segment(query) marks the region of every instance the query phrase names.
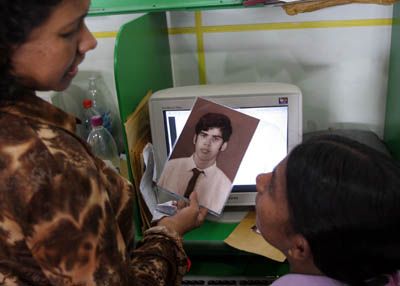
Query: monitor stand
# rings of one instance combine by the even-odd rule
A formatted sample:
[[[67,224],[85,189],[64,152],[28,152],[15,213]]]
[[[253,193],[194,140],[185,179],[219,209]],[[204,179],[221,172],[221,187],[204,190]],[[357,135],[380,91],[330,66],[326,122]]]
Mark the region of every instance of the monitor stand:
[[[255,210],[254,206],[226,206],[224,209],[223,213],[219,216],[212,215],[208,214],[206,218],[206,220],[223,223],[237,223],[241,221],[247,214],[249,211],[253,211]]]

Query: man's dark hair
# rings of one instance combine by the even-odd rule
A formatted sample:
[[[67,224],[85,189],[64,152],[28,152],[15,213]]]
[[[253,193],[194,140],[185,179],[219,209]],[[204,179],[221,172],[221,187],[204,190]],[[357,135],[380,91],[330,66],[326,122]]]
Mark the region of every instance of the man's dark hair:
[[[201,131],[206,131],[212,128],[218,128],[220,129],[222,134],[223,142],[227,142],[229,139],[232,133],[232,128],[230,119],[226,115],[219,113],[207,113],[200,117],[200,118],[195,127],[195,131],[197,136]]]
[[[26,42],[32,30],[46,21],[53,10],[63,0],[43,0],[39,1],[29,0],[1,0],[0,3],[0,101],[5,98],[12,98],[16,92],[17,86],[17,79],[12,74],[11,58],[13,54],[14,48]]]
[[[353,285],[384,285],[386,279],[381,279],[399,269],[400,265],[400,166],[388,156],[360,143],[343,137],[332,135],[328,135],[312,139],[296,147],[288,156],[286,168],[287,194],[290,223],[294,231],[301,234],[306,238],[310,245],[315,265],[326,275]]]

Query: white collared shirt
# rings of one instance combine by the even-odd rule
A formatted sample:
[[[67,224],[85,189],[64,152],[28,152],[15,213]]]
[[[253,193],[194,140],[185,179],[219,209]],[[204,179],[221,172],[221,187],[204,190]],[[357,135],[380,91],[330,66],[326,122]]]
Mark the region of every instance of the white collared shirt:
[[[197,193],[199,202],[200,205],[205,207],[218,214],[221,212],[230,192],[232,187],[232,183],[222,170],[217,167],[216,162],[213,165],[205,169],[198,169],[202,171],[197,180],[194,189]],[[180,158],[169,160],[166,164],[159,180],[158,181],[158,186],[169,191],[177,194],[183,196],[186,189],[187,185],[193,174],[192,169],[197,168],[193,159],[193,156],[190,157]]]

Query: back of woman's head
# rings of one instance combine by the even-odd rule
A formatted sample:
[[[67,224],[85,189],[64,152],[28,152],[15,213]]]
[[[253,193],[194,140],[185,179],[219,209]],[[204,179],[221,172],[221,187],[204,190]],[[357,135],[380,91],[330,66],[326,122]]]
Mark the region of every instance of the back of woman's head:
[[[291,224],[295,231],[302,234],[309,241],[315,264],[325,275],[350,283],[352,285],[365,285],[364,281],[378,281],[376,277],[396,271],[400,265],[400,168],[391,158],[371,148],[346,138],[331,135],[312,139],[296,147],[290,154],[287,161],[287,194]]]
[[[64,0],[43,0],[39,1],[29,0],[1,0],[0,3],[0,100],[5,97],[12,97],[12,93],[16,86],[16,79],[12,76],[11,69],[11,59],[13,51],[15,48],[27,41],[28,38],[33,29],[39,26],[47,20],[53,8]]]

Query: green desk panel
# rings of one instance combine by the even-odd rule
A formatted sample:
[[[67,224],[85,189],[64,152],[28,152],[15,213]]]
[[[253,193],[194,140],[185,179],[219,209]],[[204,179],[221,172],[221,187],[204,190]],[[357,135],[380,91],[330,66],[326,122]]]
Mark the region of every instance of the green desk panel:
[[[197,256],[188,254],[192,264],[188,275],[199,276],[205,275],[214,276],[244,276],[248,277],[261,276],[273,276],[275,277],[283,275],[289,272],[289,266],[287,262],[282,263],[271,260],[262,256],[250,255],[221,255]],[[209,251],[208,248],[202,250],[205,252]]]
[[[239,223],[219,223],[206,220],[202,226],[198,228],[191,231],[184,236],[184,247],[187,252],[193,255],[210,255],[208,254],[217,255],[215,254],[222,255],[235,253],[238,254],[241,253],[235,249],[224,243],[224,241],[235,228]],[[207,248],[206,252],[203,250]]]
[[[139,12],[162,11],[179,9],[214,8],[226,8],[230,6],[242,6],[242,0],[171,0],[155,0],[151,1],[145,0],[92,0],[89,12],[90,15],[107,14],[113,14],[128,13]]]
[[[221,223],[209,221],[206,220],[203,225],[199,228],[192,231],[185,235],[185,240],[193,241],[212,240],[220,241],[225,239],[234,229],[239,223]]]
[[[184,248],[192,263],[192,267],[188,275],[199,276],[244,276],[248,277],[261,276],[272,276],[276,277],[285,274],[289,271],[289,266],[287,262],[277,262],[262,256],[242,251],[234,248],[224,243],[224,239],[234,230],[238,223],[219,223],[211,221],[206,221],[201,227],[186,234],[184,238]]]

